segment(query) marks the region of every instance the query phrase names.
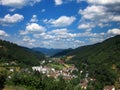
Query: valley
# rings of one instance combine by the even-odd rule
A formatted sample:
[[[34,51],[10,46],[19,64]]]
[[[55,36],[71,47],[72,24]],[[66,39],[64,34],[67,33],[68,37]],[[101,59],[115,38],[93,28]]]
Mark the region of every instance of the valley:
[[[63,50],[55,56],[53,57],[46,57],[40,52],[31,51],[30,49],[23,48],[14,44],[5,41],[1,41],[1,49],[0,53],[1,57],[0,62],[0,82],[2,83],[0,87],[1,89],[6,90],[7,87],[16,88],[18,89],[16,90],[22,90],[19,88],[24,88],[28,90],[64,90],[92,90],[90,89],[96,90],[100,90],[108,88],[119,90],[120,82],[119,77],[120,79],[120,69],[119,65],[120,61],[119,58],[120,54],[119,50],[120,40],[120,36],[115,36],[100,43],[92,45],[80,47],[72,50],[65,50],[66,54]],[[14,54],[9,53],[8,50],[14,50],[9,48],[16,47],[19,56],[18,58],[14,58]],[[38,58],[35,62],[33,60],[31,63],[30,59],[29,54],[32,53],[37,56],[35,57]],[[27,55],[28,53],[28,57],[24,57],[21,55],[24,55],[24,53],[22,54],[18,51],[20,47],[21,49],[19,50],[23,50]],[[32,64],[27,63],[25,58],[29,58],[30,63]],[[38,54],[40,53],[40,55],[43,55],[41,59]],[[23,61],[19,61],[22,60],[21,56],[23,59]],[[63,54],[60,53],[64,52],[63,53]],[[5,45],[8,44],[7,46]]]

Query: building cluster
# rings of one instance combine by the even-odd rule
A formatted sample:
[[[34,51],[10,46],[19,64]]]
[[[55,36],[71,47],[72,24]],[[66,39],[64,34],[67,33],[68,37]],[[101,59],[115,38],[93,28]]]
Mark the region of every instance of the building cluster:
[[[62,77],[66,80],[69,80],[73,78],[77,78],[77,76],[73,74],[73,71],[76,71],[74,70],[78,71],[78,69],[73,65],[72,65],[68,67],[64,67],[63,69],[57,70],[54,68],[53,67],[40,65],[41,66],[33,66],[32,69],[34,71],[38,71],[40,73],[44,74],[48,77],[52,77],[56,79],[57,78],[60,76],[64,76]]]

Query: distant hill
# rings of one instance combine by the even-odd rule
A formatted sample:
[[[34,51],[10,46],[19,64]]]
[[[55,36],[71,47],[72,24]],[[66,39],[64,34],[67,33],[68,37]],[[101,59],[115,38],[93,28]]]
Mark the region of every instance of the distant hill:
[[[70,48],[68,49],[67,49],[57,53],[58,54],[53,55],[53,57],[57,57],[64,56],[73,51],[75,49]]]
[[[45,58],[44,54],[43,54],[40,52],[36,52],[30,49],[25,47],[19,46],[16,44],[6,41],[0,40],[0,62],[10,62],[14,61],[20,64],[21,65],[38,65],[39,61]]]
[[[49,49],[45,48],[35,47],[36,48],[32,48],[32,50],[37,51],[39,51],[43,53],[48,56],[52,56],[55,55],[55,54],[60,52],[64,50],[65,49],[52,49],[54,48]]]

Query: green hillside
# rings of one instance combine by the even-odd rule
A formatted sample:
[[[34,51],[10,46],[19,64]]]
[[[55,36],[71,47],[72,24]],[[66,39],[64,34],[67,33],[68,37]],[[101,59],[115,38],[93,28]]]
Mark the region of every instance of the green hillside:
[[[120,62],[120,35],[113,37],[106,40],[100,43],[99,43],[92,45],[85,46],[77,48],[71,52],[70,52],[66,55],[75,55],[74,59],[79,60],[79,62],[85,62],[89,64],[92,60],[93,63],[96,62],[99,64],[106,63],[104,62],[111,64],[117,64],[119,66],[118,62]]]
[[[40,59],[41,60],[45,58],[45,57],[42,53],[33,51],[33,50],[23,47],[17,45],[7,41],[0,40],[0,62],[12,62],[13,61],[21,65],[35,65],[40,64],[38,63]]]
[[[57,57],[64,56],[68,53],[74,50],[72,48],[68,48],[70,49],[67,49],[57,53],[58,54],[53,55],[53,57]]]
[[[89,72],[89,77],[97,79],[95,80],[97,81],[93,84],[95,85],[97,89],[95,90],[102,90],[103,86],[108,85],[116,85],[114,84],[119,82],[117,82],[120,77],[120,35],[117,35],[117,36],[110,38],[100,43],[99,43],[92,45],[85,46],[77,48],[71,52],[67,53],[68,56],[73,55],[74,55],[74,58],[67,63],[73,63],[81,70],[83,70],[83,73]]]

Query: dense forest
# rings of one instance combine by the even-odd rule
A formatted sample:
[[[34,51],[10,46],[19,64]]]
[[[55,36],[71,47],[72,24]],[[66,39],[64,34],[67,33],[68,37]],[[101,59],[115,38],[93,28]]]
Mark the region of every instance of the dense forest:
[[[78,63],[82,63],[80,62],[84,63],[83,62],[87,64],[95,64],[93,63],[99,64],[99,65],[108,63],[110,66],[114,64],[116,64],[117,67],[120,67],[119,64],[120,66],[120,35],[113,37],[106,40],[100,43],[99,43],[92,45],[85,46],[77,48],[72,51],[66,54],[69,56],[69,55],[73,55],[75,56],[72,61]]]
[[[12,62],[13,61],[21,65],[38,65],[39,61],[44,59],[45,58],[44,54],[40,53],[42,52],[37,52],[25,47],[22,47],[10,42],[6,41],[0,40],[0,62]]]
[[[89,76],[96,79],[95,86],[99,87],[96,89],[98,90],[102,90],[101,86],[102,87],[106,85],[114,85],[119,82],[120,72],[120,35],[117,35],[117,36],[110,38],[100,43],[99,43],[92,45],[85,46],[77,48],[71,52],[67,53],[68,57],[70,55],[75,56],[68,62],[70,63],[74,63],[80,70],[84,70],[86,73],[86,71],[89,72]]]

